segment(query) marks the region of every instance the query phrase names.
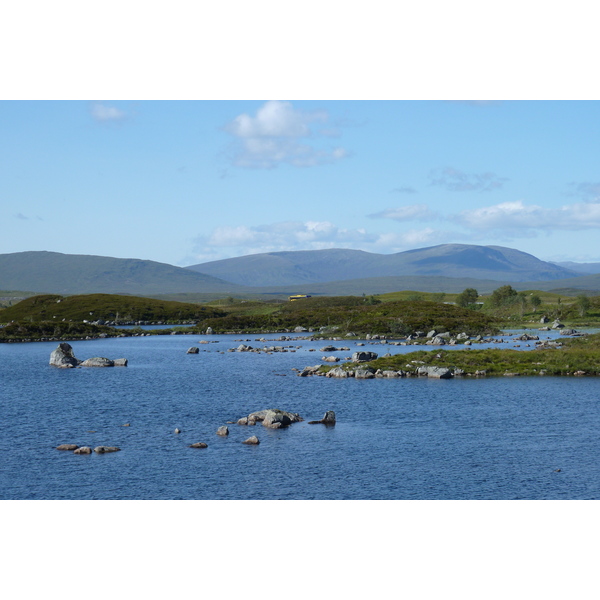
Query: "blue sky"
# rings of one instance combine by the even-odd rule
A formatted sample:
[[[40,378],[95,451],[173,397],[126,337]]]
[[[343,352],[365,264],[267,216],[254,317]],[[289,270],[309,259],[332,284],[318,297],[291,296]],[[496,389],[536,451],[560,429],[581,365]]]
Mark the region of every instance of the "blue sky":
[[[444,243],[460,243],[509,246],[548,260],[600,261],[600,103],[595,101],[296,101],[292,100],[222,101],[0,101],[1,140],[0,145],[0,218],[4,225],[0,253],[38,250],[148,259],[181,266],[258,252],[342,247],[386,254]]]

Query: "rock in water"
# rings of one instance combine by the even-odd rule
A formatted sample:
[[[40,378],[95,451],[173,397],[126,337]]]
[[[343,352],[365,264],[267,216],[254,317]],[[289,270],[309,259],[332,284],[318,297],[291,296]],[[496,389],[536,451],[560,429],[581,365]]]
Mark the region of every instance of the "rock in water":
[[[257,445],[260,443],[257,437],[256,436],[252,436],[246,440],[242,442],[243,444],[252,445]]]
[[[85,447],[81,447],[74,450],[74,454],[83,455],[91,454],[92,453],[92,449],[89,447],[83,446]]]
[[[256,422],[257,421],[262,422],[263,426],[271,428],[275,428],[286,427],[295,422],[299,422],[303,420],[298,413],[292,413],[276,409],[267,409],[265,410],[255,412],[248,415],[248,425],[250,425],[252,421]]]
[[[197,442],[197,443],[192,444],[188,447],[193,448],[206,448],[209,446],[205,443],[201,442]]]
[[[79,360],[73,355],[73,350],[70,344],[64,342],[59,344],[57,348],[51,352],[49,364],[61,368],[72,368],[77,366],[83,362]]]
[[[229,431],[227,426],[220,426],[217,430],[216,434],[220,436],[227,436],[229,435]]]
[[[98,453],[98,454],[114,452],[120,451],[120,448],[116,447],[103,446],[99,446],[94,448],[94,452]]]
[[[57,450],[66,451],[74,451],[78,449],[78,445],[74,444],[61,444],[56,448]]]
[[[114,367],[114,361],[103,357],[93,357],[88,359],[87,359],[81,363],[82,367]]]
[[[199,352],[199,348],[197,347],[190,347],[187,351],[188,354],[198,354]]]
[[[311,421],[307,423],[309,424],[316,424],[335,425],[336,421],[336,416],[334,411],[327,411],[322,419],[318,421]]]

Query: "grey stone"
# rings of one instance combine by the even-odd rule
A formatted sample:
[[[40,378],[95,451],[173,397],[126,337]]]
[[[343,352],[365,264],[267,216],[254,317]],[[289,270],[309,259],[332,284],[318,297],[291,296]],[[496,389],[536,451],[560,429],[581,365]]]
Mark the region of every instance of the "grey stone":
[[[103,357],[92,357],[82,362],[80,366],[85,367],[114,367],[114,361]]]
[[[257,437],[256,436],[252,436],[241,443],[251,445],[257,445],[260,443]]]
[[[262,422],[263,426],[271,428],[275,428],[286,427],[295,422],[303,421],[302,417],[297,413],[292,413],[276,409],[268,409],[255,412],[248,415],[248,426],[253,422]]]
[[[417,369],[417,373],[422,376],[426,376],[430,378],[435,378],[443,379],[452,378],[452,371],[449,369],[444,367],[428,366],[422,366]]]
[[[378,354],[374,352],[364,351],[359,351],[353,353],[351,358],[352,362],[365,362],[377,359],[378,358]]]
[[[217,429],[216,433],[217,435],[222,436],[228,436],[229,434],[229,430],[227,426],[221,426]]]
[[[56,449],[62,451],[72,451],[76,450],[79,446],[75,444],[62,444],[58,446],[57,445]]]
[[[332,369],[326,374],[326,377],[341,378],[347,378],[348,376],[348,372],[342,368],[340,367],[336,367]]]
[[[324,415],[322,419],[318,421],[309,421],[308,424],[316,424],[335,425],[336,421],[336,416],[334,411],[327,411]]]
[[[74,450],[74,454],[81,455],[88,455],[92,453],[92,449],[90,447],[84,446],[85,447],[80,447]]]
[[[64,342],[59,344],[57,348],[51,352],[49,364],[56,367],[63,368],[72,368],[77,366],[82,363],[74,356],[72,348],[70,344]]]
[[[198,354],[199,352],[199,348],[197,347],[190,347],[187,351],[188,354]]]
[[[201,442],[197,442],[197,443],[192,444],[188,447],[193,448],[206,448],[209,446],[205,443]]]
[[[99,454],[107,453],[120,451],[120,448],[116,447],[106,446],[98,446],[94,448],[94,452],[95,452]]]

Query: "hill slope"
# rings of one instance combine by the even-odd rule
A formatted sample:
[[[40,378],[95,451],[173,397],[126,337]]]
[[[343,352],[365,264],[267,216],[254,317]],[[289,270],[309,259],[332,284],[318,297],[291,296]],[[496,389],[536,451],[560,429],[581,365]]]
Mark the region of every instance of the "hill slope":
[[[419,276],[437,276],[518,282],[523,281],[544,281],[574,277],[578,277],[579,273],[548,262],[542,261],[529,254],[508,248],[496,246],[481,246],[458,244],[446,244],[388,255],[378,254],[355,250],[335,249],[257,254],[189,266],[187,269],[216,277],[236,284],[258,286],[304,285],[308,283],[319,283],[378,277]]]
[[[34,290],[38,292],[61,294],[109,293],[142,295],[161,293],[194,292],[205,292],[234,293],[239,287],[214,277],[167,264],[144,260],[82,255],[72,255],[52,252],[33,251],[0,255],[0,290]]]

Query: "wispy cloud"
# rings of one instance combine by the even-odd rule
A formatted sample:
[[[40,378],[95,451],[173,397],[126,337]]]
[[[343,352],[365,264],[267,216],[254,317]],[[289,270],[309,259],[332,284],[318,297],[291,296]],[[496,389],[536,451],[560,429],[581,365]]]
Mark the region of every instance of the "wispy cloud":
[[[121,121],[127,118],[127,113],[113,106],[97,102],[91,105],[90,112],[93,119],[99,122],[110,122]]]
[[[29,221],[33,220],[42,221],[44,220],[40,217],[36,215],[35,217],[30,217],[20,212],[14,215],[14,219]]]
[[[409,194],[413,194],[417,193],[417,190],[412,187],[408,186],[405,186],[401,187],[395,188],[391,190],[392,193]]]
[[[371,218],[388,219],[396,221],[431,220],[437,218],[437,215],[431,211],[427,205],[423,204],[414,204],[400,207],[386,209],[380,212],[367,215]]]
[[[532,231],[562,231],[569,230],[573,231],[600,228],[600,202],[585,202],[566,205],[559,208],[546,208],[536,205],[527,205],[520,201],[515,201],[464,211],[453,217],[454,221],[475,231],[501,230],[505,232],[511,232],[516,236],[530,235]]]
[[[565,195],[570,196],[578,196],[588,201],[600,201],[600,183],[584,182],[577,183],[572,181],[569,185],[570,191]]]
[[[508,179],[500,177],[493,173],[489,172],[478,174],[468,174],[452,167],[446,167],[439,169],[435,169],[430,172],[430,185],[442,187],[449,191],[465,192],[470,191],[486,192],[500,189]]]
[[[269,101],[259,108],[255,116],[244,114],[238,116],[225,126],[225,130],[235,138],[232,161],[235,166],[254,168],[274,168],[281,164],[288,164],[298,167],[308,167],[335,162],[348,156],[348,151],[341,147],[324,147],[319,143],[321,139],[340,135],[339,128],[327,127],[329,116],[325,111],[306,112],[295,109],[290,102]]]

